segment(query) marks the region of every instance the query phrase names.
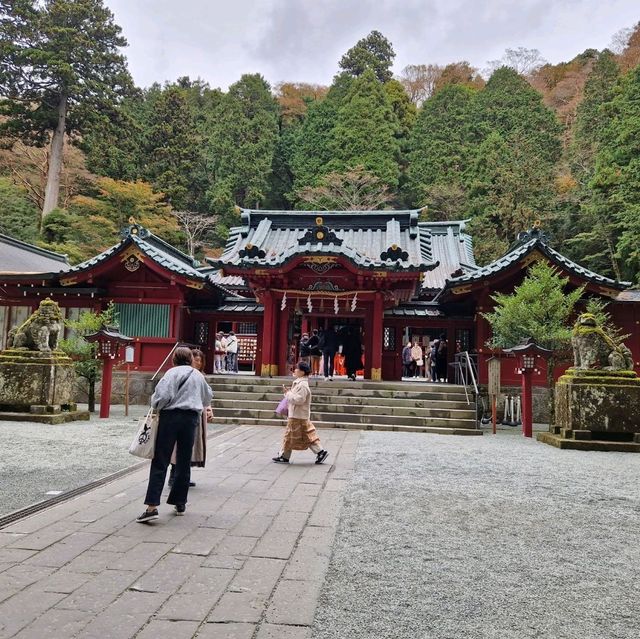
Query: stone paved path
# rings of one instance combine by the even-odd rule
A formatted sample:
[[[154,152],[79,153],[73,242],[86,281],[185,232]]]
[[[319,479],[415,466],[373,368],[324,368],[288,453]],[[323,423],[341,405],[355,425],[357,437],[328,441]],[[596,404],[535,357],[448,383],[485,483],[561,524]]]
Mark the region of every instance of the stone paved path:
[[[275,465],[269,460],[277,448],[282,431],[274,428],[239,427],[210,441],[209,466],[194,476],[199,485],[191,491],[186,517],[175,517],[170,507],[163,505],[159,522],[143,526],[133,521],[141,511],[148,471],[143,469],[79,497],[0,530],[0,639],[118,639],[159,637],[217,639],[301,639],[309,637],[316,604],[328,563],[344,489],[352,473],[360,432],[321,431],[322,441],[332,454],[325,465],[316,466],[310,452],[294,453],[293,465]]]

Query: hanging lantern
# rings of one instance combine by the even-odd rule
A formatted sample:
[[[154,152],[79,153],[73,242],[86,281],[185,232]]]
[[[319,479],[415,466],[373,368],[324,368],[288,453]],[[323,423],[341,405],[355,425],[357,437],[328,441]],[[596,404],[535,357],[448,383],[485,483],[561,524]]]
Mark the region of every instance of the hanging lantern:
[[[357,306],[357,292],[356,292],[351,303],[351,312],[353,312],[356,310]]]
[[[286,290],[283,296],[280,309],[281,311],[285,310],[285,309],[287,305],[287,297]]]
[[[307,305],[309,314],[310,313],[312,313],[313,309],[311,298],[311,296],[309,293],[307,300]]]
[[[337,294],[334,298],[334,313],[337,315],[339,311],[339,304]]]

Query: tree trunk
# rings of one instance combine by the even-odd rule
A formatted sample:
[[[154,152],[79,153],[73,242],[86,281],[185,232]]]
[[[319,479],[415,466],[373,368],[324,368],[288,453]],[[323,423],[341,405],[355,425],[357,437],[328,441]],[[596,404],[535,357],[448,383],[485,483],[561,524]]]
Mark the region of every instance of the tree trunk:
[[[91,413],[95,412],[95,390],[96,384],[95,380],[89,380],[88,385],[88,409]]]
[[[52,138],[49,157],[47,179],[44,202],[42,213],[42,220],[54,209],[58,206],[60,183],[60,177],[63,164],[63,160],[64,138],[66,126],[67,96],[62,93],[58,106],[58,122]]]

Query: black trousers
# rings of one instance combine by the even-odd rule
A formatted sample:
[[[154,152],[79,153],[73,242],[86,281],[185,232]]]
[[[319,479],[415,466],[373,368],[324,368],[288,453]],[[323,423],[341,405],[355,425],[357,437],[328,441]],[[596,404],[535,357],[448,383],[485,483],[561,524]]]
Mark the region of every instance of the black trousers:
[[[324,377],[332,377],[334,373],[334,362],[335,352],[323,351],[324,359]]]
[[[144,504],[151,506],[156,506],[160,504],[161,495],[165,481],[167,468],[170,462],[174,446],[176,446],[176,470],[174,482],[167,500],[167,504],[186,504],[190,479],[190,464],[196,429],[199,423],[200,415],[197,411],[174,409],[174,410],[160,410],[154,457],[151,463],[148,486]]]

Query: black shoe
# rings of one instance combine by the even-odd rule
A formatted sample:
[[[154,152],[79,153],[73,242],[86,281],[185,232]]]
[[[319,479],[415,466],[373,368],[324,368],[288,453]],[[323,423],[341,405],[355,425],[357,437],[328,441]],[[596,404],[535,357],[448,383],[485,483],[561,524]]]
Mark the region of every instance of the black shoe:
[[[186,505],[184,504],[176,504],[175,507],[175,514],[178,516],[182,516],[185,514],[186,510]]]
[[[322,464],[327,457],[329,453],[325,450],[323,448],[317,455],[316,459],[315,464]]]
[[[289,459],[288,459],[281,455],[278,456],[271,459],[277,463],[289,463]]]
[[[189,484],[190,487],[195,487],[196,485],[196,483],[192,481],[190,481]]]
[[[155,520],[159,519],[159,514],[157,508],[150,511],[146,510],[136,519],[136,522],[141,523],[146,523]]]

